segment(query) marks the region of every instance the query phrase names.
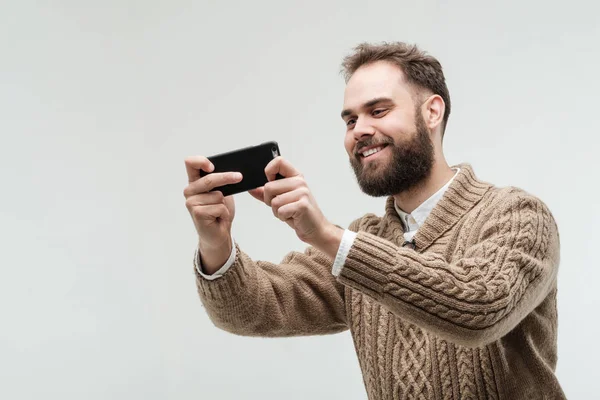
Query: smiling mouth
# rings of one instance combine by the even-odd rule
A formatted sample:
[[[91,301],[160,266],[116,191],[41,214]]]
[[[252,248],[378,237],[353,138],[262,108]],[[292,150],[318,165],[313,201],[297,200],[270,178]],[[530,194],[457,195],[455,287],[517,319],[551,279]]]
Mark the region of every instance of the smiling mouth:
[[[377,154],[388,146],[388,144],[385,144],[372,148],[366,151],[358,153],[359,157],[362,159],[367,159],[372,157],[372,156]]]

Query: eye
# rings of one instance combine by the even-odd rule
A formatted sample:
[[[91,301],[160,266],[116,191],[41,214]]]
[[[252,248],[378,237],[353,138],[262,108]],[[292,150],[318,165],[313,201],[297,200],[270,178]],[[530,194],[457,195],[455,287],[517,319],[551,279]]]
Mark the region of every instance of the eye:
[[[355,121],[354,119],[350,119],[346,122],[346,126],[348,126],[355,122]]]
[[[387,109],[377,109],[372,112],[372,114],[375,116],[380,115],[387,111]]]

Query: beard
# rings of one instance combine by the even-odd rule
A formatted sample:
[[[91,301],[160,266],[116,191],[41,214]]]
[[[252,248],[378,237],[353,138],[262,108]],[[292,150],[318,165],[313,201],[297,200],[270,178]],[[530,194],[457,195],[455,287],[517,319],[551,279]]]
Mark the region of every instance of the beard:
[[[415,132],[404,142],[396,145],[392,139],[381,142],[370,140],[357,143],[357,147],[381,144],[387,144],[391,153],[391,160],[377,159],[363,163],[361,154],[357,154],[349,159],[361,190],[366,194],[373,197],[392,196],[406,191],[416,187],[428,177],[433,166],[434,158],[434,148],[427,128],[419,109],[416,113]]]

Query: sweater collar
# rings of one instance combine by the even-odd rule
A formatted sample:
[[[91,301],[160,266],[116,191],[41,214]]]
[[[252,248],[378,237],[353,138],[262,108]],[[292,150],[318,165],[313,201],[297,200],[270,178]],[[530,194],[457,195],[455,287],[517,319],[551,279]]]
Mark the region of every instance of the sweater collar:
[[[411,213],[407,213],[398,207],[397,203],[394,203],[396,212],[398,213],[403,224],[403,228],[405,232],[416,231],[419,227],[423,225],[426,219],[437,203],[443,196],[445,192],[459,172],[460,168],[452,168],[455,172],[454,176],[440,189],[421,204]]]
[[[424,250],[445,232],[454,226],[457,221],[477,204],[483,196],[493,185],[479,180],[475,175],[471,165],[467,163],[463,163],[450,167],[459,170],[444,193],[442,197],[433,208],[413,238],[419,251]],[[394,197],[390,195],[386,202],[385,220],[391,229],[392,238],[397,245],[404,243],[404,228],[396,209]]]

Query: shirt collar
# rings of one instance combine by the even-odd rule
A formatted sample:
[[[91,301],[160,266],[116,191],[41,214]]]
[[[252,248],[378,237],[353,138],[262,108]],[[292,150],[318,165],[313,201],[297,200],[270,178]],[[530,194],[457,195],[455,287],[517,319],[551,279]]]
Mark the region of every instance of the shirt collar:
[[[433,209],[460,171],[458,167],[453,177],[441,188],[435,193],[417,207],[413,212],[409,214],[403,211],[397,206],[394,200],[394,206],[404,225],[405,231],[408,232],[416,231],[419,227],[423,225],[425,221]]]

